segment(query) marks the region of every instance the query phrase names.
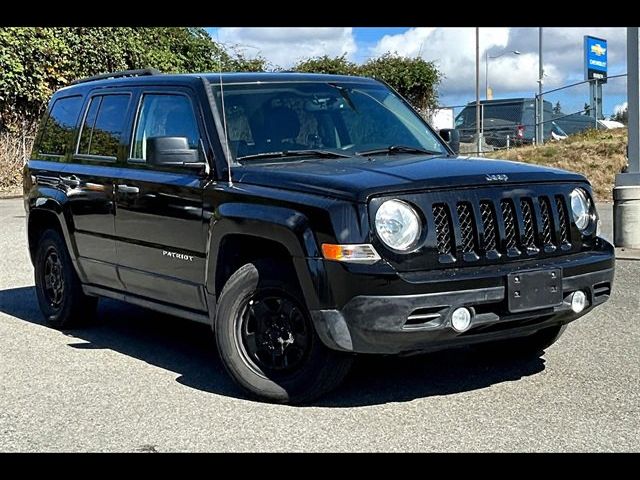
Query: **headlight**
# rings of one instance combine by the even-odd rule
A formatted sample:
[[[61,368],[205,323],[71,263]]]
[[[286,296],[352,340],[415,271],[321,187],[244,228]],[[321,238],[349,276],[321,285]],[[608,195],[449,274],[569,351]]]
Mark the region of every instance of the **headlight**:
[[[375,216],[375,224],[377,233],[383,242],[392,249],[400,251],[407,251],[416,246],[421,234],[421,222],[419,217],[415,210],[408,204],[399,200],[387,200],[378,209]]]
[[[590,224],[592,215],[591,208],[591,203],[583,189],[577,188],[570,193],[570,202],[573,219],[577,227],[582,231],[588,228]]]

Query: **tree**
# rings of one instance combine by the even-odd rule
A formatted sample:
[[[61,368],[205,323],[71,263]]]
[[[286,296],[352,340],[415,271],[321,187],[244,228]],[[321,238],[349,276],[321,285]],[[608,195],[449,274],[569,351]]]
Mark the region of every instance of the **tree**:
[[[622,109],[620,109],[615,113],[611,116],[611,120],[617,121],[622,123],[626,125],[628,124],[628,106],[626,106]]]
[[[561,114],[561,105],[559,101],[558,100],[553,108],[553,113],[556,114]]]
[[[443,76],[434,64],[417,57],[412,58],[400,56],[396,54],[387,53],[379,57],[371,59],[360,66],[346,59],[346,55],[335,57],[324,56],[316,57],[299,62],[293,69],[300,72],[371,76],[387,83],[395,89],[412,104],[415,108],[424,114],[429,109],[437,106],[437,87]]]
[[[51,94],[75,79],[113,71],[153,67],[167,73],[200,72],[224,70],[241,71],[257,71],[266,69],[266,63],[263,58],[249,59],[234,52],[230,53],[214,42],[203,28],[174,27],[16,27],[12,28],[0,28],[0,120],[0,131],[13,128],[25,122],[32,124],[41,114]]]
[[[384,81],[393,87],[417,109],[423,114],[429,109],[437,107],[437,87],[442,79],[442,75],[433,62],[429,62],[419,57],[410,58],[400,56],[396,54],[386,53],[380,57],[369,60],[359,68],[359,73],[379,79]]]
[[[335,57],[330,57],[326,55],[311,58],[301,61],[293,67],[293,70],[298,72],[331,74],[352,75],[357,74],[358,66],[354,63],[346,59],[346,53],[341,56]]]

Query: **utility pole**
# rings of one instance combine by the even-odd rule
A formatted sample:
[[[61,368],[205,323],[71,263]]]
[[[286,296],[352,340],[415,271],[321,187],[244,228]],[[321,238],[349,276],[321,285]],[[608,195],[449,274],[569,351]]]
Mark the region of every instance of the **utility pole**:
[[[640,104],[640,73],[639,50],[639,27],[628,27],[627,32],[627,69],[628,121],[628,169],[626,173],[620,173],[616,175],[613,192],[614,202],[613,210],[614,214],[614,242],[616,247],[640,248]]]
[[[499,58],[508,53],[516,55],[520,55],[521,53],[520,51],[516,50],[509,51],[505,51],[495,56],[489,56],[487,49],[485,52],[485,99],[489,101],[489,59],[495,59]]]
[[[478,155],[482,150],[482,137],[480,131],[480,64],[479,37],[479,27],[476,27],[476,94],[476,139],[477,149]]]
[[[543,90],[543,78],[544,74],[543,63],[543,28],[539,26],[539,77],[538,81],[539,85],[538,94],[538,122],[536,136],[537,145],[542,145],[544,142],[544,102],[542,94]]]
[[[485,52],[485,100],[489,100],[489,91],[488,72],[488,64],[489,60],[488,49]]]

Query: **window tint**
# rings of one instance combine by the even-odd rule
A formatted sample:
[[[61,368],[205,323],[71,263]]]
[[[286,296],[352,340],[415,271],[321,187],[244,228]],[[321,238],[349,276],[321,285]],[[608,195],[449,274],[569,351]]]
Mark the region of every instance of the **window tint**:
[[[116,157],[124,126],[129,100],[129,95],[123,94],[121,95],[112,95],[96,96],[92,98],[83,126],[78,149],[79,154]]]
[[[196,119],[189,98],[183,95],[171,94],[147,94],[143,96],[139,111],[131,157],[137,159],[147,159],[147,139],[157,137],[186,137],[190,148],[194,149],[198,147],[199,134]]]
[[[73,133],[82,103],[82,97],[78,96],[62,98],[55,101],[47,121],[46,121],[40,143],[39,150],[40,153],[51,155],[64,155]]]

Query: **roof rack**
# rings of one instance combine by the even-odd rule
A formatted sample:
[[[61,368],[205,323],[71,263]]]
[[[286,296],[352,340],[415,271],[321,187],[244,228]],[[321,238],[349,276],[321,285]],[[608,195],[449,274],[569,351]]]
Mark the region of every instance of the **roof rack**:
[[[157,75],[163,73],[158,70],[153,68],[145,68],[147,69],[142,69],[121,71],[101,74],[85,78],[75,80],[70,83],[70,85],[74,85],[84,83],[105,79],[114,78],[120,78],[138,76],[142,76]]]

